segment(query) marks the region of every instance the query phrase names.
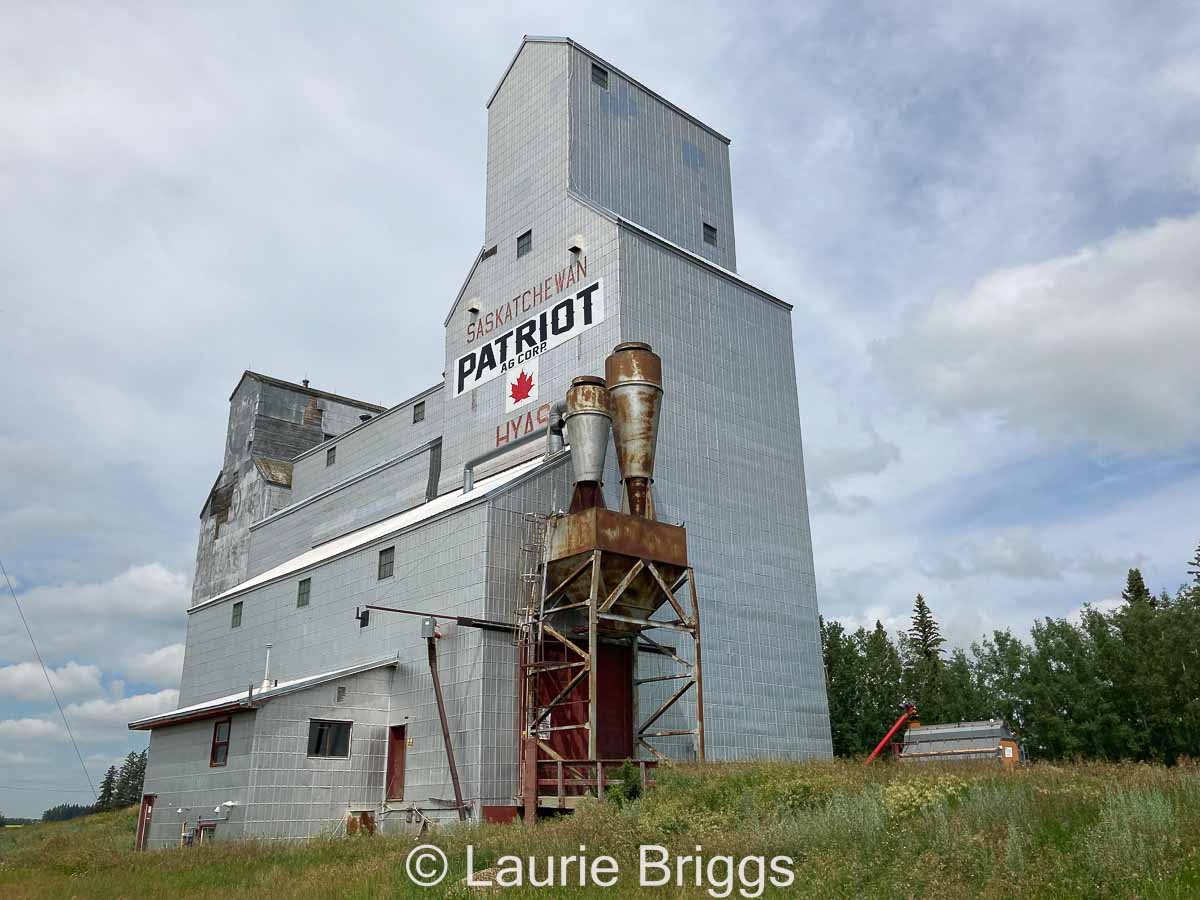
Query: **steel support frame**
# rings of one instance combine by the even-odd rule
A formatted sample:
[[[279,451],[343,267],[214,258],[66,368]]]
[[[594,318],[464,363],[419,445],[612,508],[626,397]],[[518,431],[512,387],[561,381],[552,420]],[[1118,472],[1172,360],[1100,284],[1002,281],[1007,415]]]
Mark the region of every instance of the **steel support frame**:
[[[610,592],[602,594],[601,566],[606,552],[595,548],[555,584],[544,580],[541,603],[529,612],[529,627],[522,630],[518,653],[522,682],[519,694],[522,725],[519,753],[521,793],[527,822],[536,817],[538,786],[538,749],[570,777],[587,781],[587,770],[599,766],[597,723],[598,657],[602,623],[608,621],[634,626],[621,632],[631,638],[635,655],[640,642],[652,646],[680,667],[680,673],[634,680],[635,703],[639,685],[659,681],[679,681],[683,683],[640,723],[634,722],[635,749],[645,749],[656,761],[669,758],[651,740],[693,734],[698,761],[705,761],[705,748],[700,618],[694,570],[689,567],[669,586],[653,560],[612,553],[631,562],[620,581]],[[610,612],[643,569],[651,574],[674,618],[644,619]],[[588,759],[567,761],[539,734],[564,729],[586,729]],[[652,726],[694,688],[695,692],[695,725],[691,728],[652,732]],[[553,709],[567,705],[577,685],[587,684],[587,713],[584,724],[553,727]],[[648,633],[660,628],[689,635],[694,644],[694,659],[690,662],[657,642]],[[571,671],[564,684],[546,707],[538,707],[539,681],[551,672]],[[579,636],[567,637],[561,614],[586,608],[586,642]],[[572,583],[587,577],[589,588],[586,601],[572,603],[565,598]],[[543,651],[548,637],[564,647],[564,659],[546,660]],[[603,782],[602,770],[591,780]]]

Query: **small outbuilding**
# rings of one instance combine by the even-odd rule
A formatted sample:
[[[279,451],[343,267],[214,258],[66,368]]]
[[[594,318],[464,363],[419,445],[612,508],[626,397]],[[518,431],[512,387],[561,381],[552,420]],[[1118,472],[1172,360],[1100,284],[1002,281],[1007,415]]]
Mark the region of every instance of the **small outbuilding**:
[[[945,762],[979,760],[997,760],[1006,767],[1016,766],[1024,757],[1019,741],[1003,720],[993,720],[927,725],[913,724],[908,728],[898,757],[901,762]]]

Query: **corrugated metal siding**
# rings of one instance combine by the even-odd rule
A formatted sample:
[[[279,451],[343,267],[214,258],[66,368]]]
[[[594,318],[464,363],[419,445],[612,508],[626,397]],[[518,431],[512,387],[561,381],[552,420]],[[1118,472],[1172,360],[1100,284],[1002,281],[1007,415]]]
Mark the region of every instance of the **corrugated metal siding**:
[[[591,82],[592,58],[576,47],[571,50],[570,186],[583,196],[732,271],[737,271],[728,144],[675,111],[654,96],[610,69],[607,90]],[[703,241],[704,222],[717,228],[717,246]]]
[[[687,522],[690,558],[696,569],[701,602],[707,747],[714,758],[791,757],[832,753],[818,624],[818,615],[789,314],[785,309],[638,234],[623,229],[621,243],[623,298],[622,339],[649,341],[663,358],[665,389],[655,487],[660,519]]]

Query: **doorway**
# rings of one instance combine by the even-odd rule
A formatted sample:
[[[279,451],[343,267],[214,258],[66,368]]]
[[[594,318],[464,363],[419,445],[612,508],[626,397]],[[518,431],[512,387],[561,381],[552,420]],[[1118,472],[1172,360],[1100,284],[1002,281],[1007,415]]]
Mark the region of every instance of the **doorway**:
[[[135,850],[143,850],[145,847],[151,822],[156,794],[144,794],[142,800],[138,820],[135,843]]]
[[[407,743],[407,725],[396,725],[389,728],[386,776],[386,802],[401,802],[404,798],[405,759]]]

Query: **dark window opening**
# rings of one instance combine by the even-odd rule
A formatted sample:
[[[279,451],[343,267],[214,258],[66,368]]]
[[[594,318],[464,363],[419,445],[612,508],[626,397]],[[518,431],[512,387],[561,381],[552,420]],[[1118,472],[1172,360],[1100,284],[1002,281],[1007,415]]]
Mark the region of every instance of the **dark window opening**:
[[[608,89],[608,70],[592,62],[591,69],[591,79],[593,83],[606,90]]]
[[[323,433],[323,442],[331,440],[336,436],[332,434]]]
[[[345,685],[341,685],[336,688],[336,696],[335,703],[341,703],[345,701],[347,694],[347,689]]]
[[[231,628],[239,628],[242,622],[243,601],[238,601],[233,604],[231,616]]]
[[[531,252],[532,246],[532,231],[529,230],[519,236],[517,240],[517,257],[519,258]]]
[[[231,719],[227,718],[214,723],[213,733],[210,754],[210,767],[221,767],[227,764],[231,728]]]
[[[336,447],[331,447],[327,449],[326,456],[326,466],[332,466],[336,460]]]
[[[703,223],[703,238],[705,243],[715,246],[717,245],[717,229],[713,226],[707,223]]]
[[[389,734],[386,770],[387,774],[386,787],[386,799],[395,802],[404,800],[405,764],[407,737],[405,724],[389,727]]]
[[[395,547],[390,547],[380,551],[378,563],[378,579],[382,580],[393,576],[394,570],[394,565]]]
[[[413,416],[412,420],[414,424],[423,421],[425,417],[425,401],[420,401],[415,404],[413,408]]]
[[[311,589],[311,579],[306,578],[301,580],[298,584],[297,600],[296,604],[297,608],[309,606]]]
[[[351,728],[352,722],[310,720],[308,740],[308,756],[314,757],[349,758]]]

